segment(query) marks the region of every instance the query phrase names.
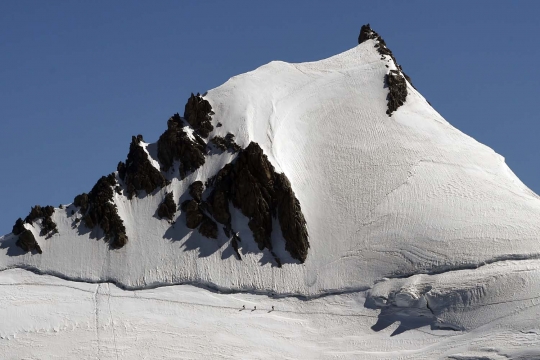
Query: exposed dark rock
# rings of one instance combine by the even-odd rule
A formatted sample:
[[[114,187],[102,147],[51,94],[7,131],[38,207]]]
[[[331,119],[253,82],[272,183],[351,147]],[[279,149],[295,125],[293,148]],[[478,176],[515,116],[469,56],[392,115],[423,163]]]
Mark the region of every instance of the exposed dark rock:
[[[387,74],[385,80],[387,85],[389,89],[388,100],[388,109],[386,112],[390,117],[393,112],[403,105],[406,99],[407,93],[407,87],[405,79],[401,74],[395,70],[391,70],[389,74]]]
[[[234,206],[240,209],[242,213],[250,219],[248,225],[251,230],[260,250],[265,248],[272,249],[272,245],[270,240],[272,229],[272,210],[274,191],[273,187],[274,183],[275,170],[258,144],[253,142],[239,154],[234,165],[234,179],[231,194],[231,199]]]
[[[126,175],[126,165],[124,162],[120,161],[117,166],[118,175],[120,179],[124,179]]]
[[[160,205],[158,209],[158,215],[162,218],[168,218],[169,220],[173,220],[174,215],[176,211],[176,205],[173,198],[173,194],[171,191],[170,193],[166,193],[165,197],[163,201]]]
[[[27,229],[24,227],[24,223],[22,219],[20,218],[18,218],[14,226],[13,225],[12,233],[15,235],[19,235]]]
[[[89,201],[88,194],[84,193],[83,194],[77,195],[74,199],[74,200],[73,204],[78,207],[80,208],[82,214],[86,213],[87,209],[88,209]]]
[[[380,37],[376,32],[372,30],[369,23],[365,25],[362,25],[358,39],[358,44],[360,44],[367,40],[380,38]]]
[[[91,229],[99,225],[103,230],[105,234],[105,238],[109,240],[110,247],[114,249],[123,247],[127,243],[128,239],[125,227],[122,220],[118,214],[117,206],[112,202],[113,198],[113,188],[116,184],[115,174],[113,173],[106,176],[101,177],[91,190],[89,194],[82,194],[77,196],[74,200],[74,205],[80,206],[82,218],[86,226]]]
[[[214,186],[214,189],[208,199],[210,207],[210,212],[214,219],[220,223],[229,227],[230,227],[231,216],[229,209],[229,195],[231,191],[232,183],[232,170],[233,166],[231,164],[227,164],[219,171],[217,175],[209,179],[207,186]]]
[[[407,86],[405,80],[411,84],[414,88],[410,77],[405,74],[402,68],[398,63],[390,49],[387,47],[385,42],[380,35],[371,28],[369,24],[366,24],[361,27],[358,43],[360,44],[367,40],[372,39],[377,41],[375,45],[380,55],[386,55],[391,57],[399,71],[391,70],[389,74],[386,75],[385,80],[386,85],[389,87],[390,91],[388,98],[388,109],[386,113],[390,116],[395,110],[405,103],[407,93]]]
[[[30,230],[26,229],[19,234],[19,238],[16,243],[17,246],[21,247],[24,251],[28,252],[29,251],[35,250],[40,254],[42,254],[42,251],[33,234]]]
[[[194,130],[203,137],[206,138],[213,129],[213,127],[211,124],[211,118],[210,113],[212,112],[212,108],[209,102],[201,97],[200,94],[195,95],[192,93],[186,104],[185,108],[184,117]]]
[[[282,173],[277,175],[275,184],[277,205],[277,216],[279,220],[283,236],[286,241],[286,249],[291,255],[294,258],[304,262],[307,256],[309,246],[308,235],[305,218],[302,212],[300,204],[293,191],[290,183],[286,176]],[[280,261],[278,264],[281,267]]]
[[[230,133],[228,133],[225,138],[224,138],[220,136],[214,136],[210,141],[217,147],[221,150],[223,151],[227,151],[228,150],[234,153],[235,153],[241,150],[241,147],[235,143],[234,139],[234,135]]]
[[[180,160],[180,165],[179,172],[182,179],[190,172],[195,170],[205,163],[205,159],[204,155],[206,150],[206,145],[203,140],[196,136],[196,141],[192,141],[183,129],[183,124],[180,115],[176,114],[168,120],[167,124],[168,128],[160,137],[158,141],[158,158],[161,164],[163,171],[168,171],[173,165],[175,160]]]
[[[186,226],[191,229],[196,229],[200,225],[203,220],[204,216],[202,212],[200,211],[198,203],[193,199],[191,200],[187,200],[183,202],[181,206],[181,210],[186,213]]]
[[[42,218],[41,225],[41,230],[40,235],[44,236],[50,233],[57,233],[57,227],[56,223],[52,219],[52,215],[54,212],[54,206],[48,206],[42,207],[38,205],[31,208],[29,215],[25,218],[25,222],[31,224],[37,220]]]
[[[33,207],[32,207],[30,212],[28,216],[25,218],[25,222],[30,224],[34,222],[36,220],[40,218],[47,217],[51,217],[54,212],[54,207],[50,206],[40,207],[42,206],[37,205]]]
[[[218,228],[217,224],[213,220],[206,216],[204,216],[204,218],[198,229],[199,233],[208,238],[217,239],[218,235]]]
[[[200,147],[201,149],[205,149],[207,145],[206,143],[198,134],[194,133],[193,135],[197,143]]]
[[[118,168],[119,177],[124,181],[127,189],[127,196],[130,200],[139,190],[144,190],[148,194],[152,193],[157,188],[161,188],[166,186],[166,180],[159,170],[156,169],[151,163],[146,152],[139,144],[143,139],[142,135],[138,135],[137,137],[133,136],[126,162],[127,164],[119,163]]]
[[[24,227],[24,221],[19,217],[13,227],[12,232],[14,235],[18,235],[19,237],[16,243],[16,245],[23,249],[26,252],[34,250],[41,254],[42,251],[34,236],[32,232]],[[40,210],[34,210],[37,206],[32,209],[34,212],[35,217]],[[34,220],[40,217],[42,217],[38,215]]]
[[[209,203],[202,201],[202,195],[204,188],[202,181],[194,181],[189,188],[189,193],[193,199],[184,201],[181,205],[181,210],[186,213],[186,227],[193,229],[198,228],[199,233],[206,237],[210,238],[217,239],[218,235],[218,227],[215,221],[210,218],[207,214],[211,214],[211,206]]]
[[[309,244],[306,223],[299,203],[289,183],[284,174],[277,174],[274,168],[258,144],[252,141],[247,148],[241,151],[233,164],[227,164],[215,177],[212,181],[214,188],[208,199],[213,218],[225,226],[227,230],[231,231],[228,203],[230,200],[249,220],[248,225],[260,250],[266,248],[272,251],[271,235],[272,231],[272,219],[277,216],[279,220],[286,243],[286,248],[292,257],[302,262],[306,259]],[[238,239],[234,233],[231,243],[233,249],[238,246]]]
[[[58,233],[57,225],[56,224],[52,219],[51,217],[44,217],[41,223],[41,227],[40,236],[44,236],[48,234],[52,235],[53,234]]]
[[[227,151],[227,147],[225,143],[225,139],[223,137],[219,136],[214,136],[210,141],[218,148],[223,151]]]
[[[200,181],[194,181],[189,187],[189,193],[192,198],[199,204],[202,200],[202,195],[204,188],[204,184]]]

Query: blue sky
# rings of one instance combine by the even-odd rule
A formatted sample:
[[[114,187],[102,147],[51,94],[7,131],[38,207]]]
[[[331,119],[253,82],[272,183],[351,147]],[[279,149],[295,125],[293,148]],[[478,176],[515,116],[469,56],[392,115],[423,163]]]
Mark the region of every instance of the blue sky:
[[[447,2],[419,1],[204,1],[23,1],[0,1],[0,234],[8,233],[17,218],[26,216],[32,205],[55,205],[70,203],[75,195],[89,191],[98,178],[115,170],[118,161],[125,160],[132,135],[143,134],[146,141],[155,141],[165,129],[167,119],[176,112],[182,113],[190,92],[202,92],[220,85],[232,76],[251,70],[272,60],[294,62],[313,61],[339,53],[355,46],[360,26],[367,22],[380,33],[417,88],[451,124],[502,154],[513,171],[535,192],[540,193],[538,102],[540,77],[539,1],[457,1]]]

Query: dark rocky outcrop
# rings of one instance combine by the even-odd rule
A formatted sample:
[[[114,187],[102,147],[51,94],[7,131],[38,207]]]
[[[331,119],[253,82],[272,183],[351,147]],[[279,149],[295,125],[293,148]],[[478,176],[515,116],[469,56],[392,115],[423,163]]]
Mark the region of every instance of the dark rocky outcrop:
[[[80,208],[80,210],[81,214],[85,214],[88,208],[89,204],[89,199],[88,194],[84,193],[83,194],[77,195],[74,199],[73,203],[75,206]]]
[[[46,206],[42,207],[37,205],[32,207],[29,215],[25,218],[25,222],[31,224],[37,220],[42,218],[41,225],[41,230],[40,235],[44,236],[48,234],[53,234],[58,232],[56,223],[52,220],[52,216],[54,212],[54,206]]]
[[[231,199],[234,206],[240,209],[243,214],[250,219],[248,225],[260,250],[265,248],[272,249],[271,239],[272,225],[272,213],[274,202],[274,177],[276,174],[273,167],[258,144],[253,142],[239,154],[234,165],[234,177],[233,186],[231,190]]]
[[[171,191],[170,193],[166,193],[163,201],[158,208],[158,216],[162,218],[166,218],[172,221],[175,213],[176,211],[176,205],[173,198],[173,194]]]
[[[407,93],[407,87],[405,79],[399,72],[395,70],[391,70],[389,74],[386,75],[385,81],[389,89],[388,100],[388,109],[386,113],[391,116],[393,112],[403,105],[406,99]]]
[[[209,102],[201,97],[198,92],[196,96],[192,93],[186,104],[185,108],[184,117],[194,130],[204,138],[207,138],[209,134],[213,129],[210,121],[211,121],[212,108]]]
[[[24,221],[20,218],[18,218],[15,224],[12,229],[12,233],[15,235],[19,235],[27,229],[24,226]]]
[[[184,201],[181,205],[181,210],[186,213],[186,226],[191,229],[196,229],[201,223],[204,217],[202,212],[199,207],[199,205],[194,199]]]
[[[358,44],[360,44],[367,40],[371,39],[378,40],[380,37],[376,32],[372,30],[369,23],[368,24],[362,25],[358,39]]]
[[[209,210],[214,219],[225,226],[227,230],[230,229],[231,216],[229,209],[229,204],[233,178],[232,175],[233,168],[232,164],[227,164],[219,171],[217,175],[209,179],[207,186],[213,186],[214,188],[208,199],[209,206]]]
[[[146,152],[139,144],[143,139],[142,135],[134,136],[133,135],[126,163],[120,162],[117,168],[119,176],[124,182],[127,190],[127,195],[130,200],[138,191],[143,190],[148,194],[152,193],[155,189],[165,187],[167,182],[163,175],[151,163]]]
[[[205,159],[204,155],[206,150],[206,145],[200,137],[195,136],[196,141],[191,140],[183,129],[183,122],[179,115],[176,114],[168,120],[167,124],[168,128],[160,137],[157,144],[158,150],[158,158],[161,164],[163,171],[168,171],[173,165],[175,160],[179,160],[180,164],[179,170],[181,179],[185,178],[188,173],[194,171],[205,163]]]
[[[204,190],[204,186],[202,182],[200,181],[194,181],[189,187],[189,193],[192,198],[199,204],[202,200],[202,194]]]
[[[212,181],[214,188],[208,199],[210,212],[215,220],[225,225],[226,229],[230,231],[230,214],[228,206],[230,200],[249,220],[248,225],[260,250],[266,248],[272,251],[273,247],[271,242],[272,224],[273,218],[278,217],[286,243],[286,248],[293,257],[301,262],[305,261],[309,244],[306,223],[299,202],[291,188],[290,184],[284,174],[277,174],[274,168],[258,144],[251,141],[248,147],[240,152],[234,164],[228,164],[220,171]],[[238,247],[238,239],[231,243],[234,249]]]
[[[32,232],[24,227],[24,222],[20,217],[13,226],[12,233],[20,238],[16,241],[16,245],[21,248],[26,252],[34,250],[41,254],[42,251],[34,236]]]
[[[198,230],[200,234],[208,238],[217,239],[218,235],[218,227],[216,223],[211,219],[207,216],[204,216],[204,217],[200,225]]]
[[[181,206],[181,210],[186,213],[186,226],[191,229],[195,229],[198,228],[199,233],[204,236],[210,238],[217,239],[218,235],[218,227],[215,221],[208,216],[209,210],[209,205],[201,199],[204,189],[204,184],[200,181],[194,181],[189,187],[189,193],[192,198],[183,202]]]
[[[125,227],[122,220],[118,214],[117,206],[112,202],[113,198],[113,188],[116,184],[115,174],[114,173],[101,177],[88,194],[82,194],[77,196],[74,200],[74,205],[79,206],[83,220],[86,226],[91,229],[96,226],[100,226],[104,232],[106,238],[113,249],[121,248],[127,243],[128,239]]]
[[[284,239],[286,240],[286,250],[290,253],[293,258],[303,261],[306,259],[309,246],[308,235],[305,218],[302,212],[300,204],[293,191],[290,182],[282,172],[276,176],[276,181],[275,186],[276,192],[277,214]]]
[[[358,38],[358,43],[360,44],[367,40],[371,39],[376,40],[375,46],[381,56],[386,55],[391,57],[399,71],[391,70],[390,73],[385,76],[385,83],[389,88],[390,92],[388,96],[388,109],[386,113],[391,116],[393,112],[402,105],[404,104],[407,94],[407,87],[406,80],[414,87],[409,76],[406,75],[402,68],[398,63],[391,50],[386,45],[384,39],[367,24],[361,27],[360,34]]]
[[[227,150],[233,153],[235,153],[241,150],[241,147],[237,144],[235,143],[234,139],[234,135],[230,133],[228,133],[224,138],[220,136],[214,136],[210,141],[218,148],[223,151],[227,151]]]
[[[26,229],[19,235],[19,239],[17,240],[16,245],[23,249],[26,252],[35,250],[36,251],[40,254],[42,254],[42,251],[33,234],[30,230]]]

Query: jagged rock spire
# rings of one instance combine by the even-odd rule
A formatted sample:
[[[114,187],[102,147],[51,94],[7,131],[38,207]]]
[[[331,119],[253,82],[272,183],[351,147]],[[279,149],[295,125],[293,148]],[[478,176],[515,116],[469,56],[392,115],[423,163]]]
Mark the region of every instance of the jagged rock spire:
[[[369,39],[376,39],[380,37],[376,32],[372,30],[369,23],[368,24],[362,25],[358,39],[358,44],[360,44]]]

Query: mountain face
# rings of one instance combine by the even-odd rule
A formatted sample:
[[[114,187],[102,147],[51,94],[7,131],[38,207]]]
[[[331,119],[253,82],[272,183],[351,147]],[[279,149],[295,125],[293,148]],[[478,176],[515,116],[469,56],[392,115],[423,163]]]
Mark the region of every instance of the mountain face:
[[[141,135],[133,137],[126,160],[119,163],[116,171],[99,179],[91,191],[76,196],[72,203],[58,208],[35,206],[26,220],[18,219],[11,233],[0,238],[0,269],[19,267],[82,281],[111,281],[129,290],[165,284],[194,283],[226,291],[246,291],[312,297],[335,292],[371,289],[369,306],[378,307],[400,304],[422,308],[427,298],[436,303],[435,284],[452,281],[428,279],[429,286],[418,287],[409,279],[475,269],[481,265],[540,258],[537,236],[540,229],[540,199],[511,172],[500,155],[457,130],[442,118],[413,86],[380,36],[366,24],[361,30],[357,47],[321,61],[296,64],[274,61],[248,73],[237,76],[205,94],[190,95],[182,116],[175,114],[166,123],[166,129],[155,143],[146,143]],[[453,291],[455,285],[447,285],[444,291]]]

